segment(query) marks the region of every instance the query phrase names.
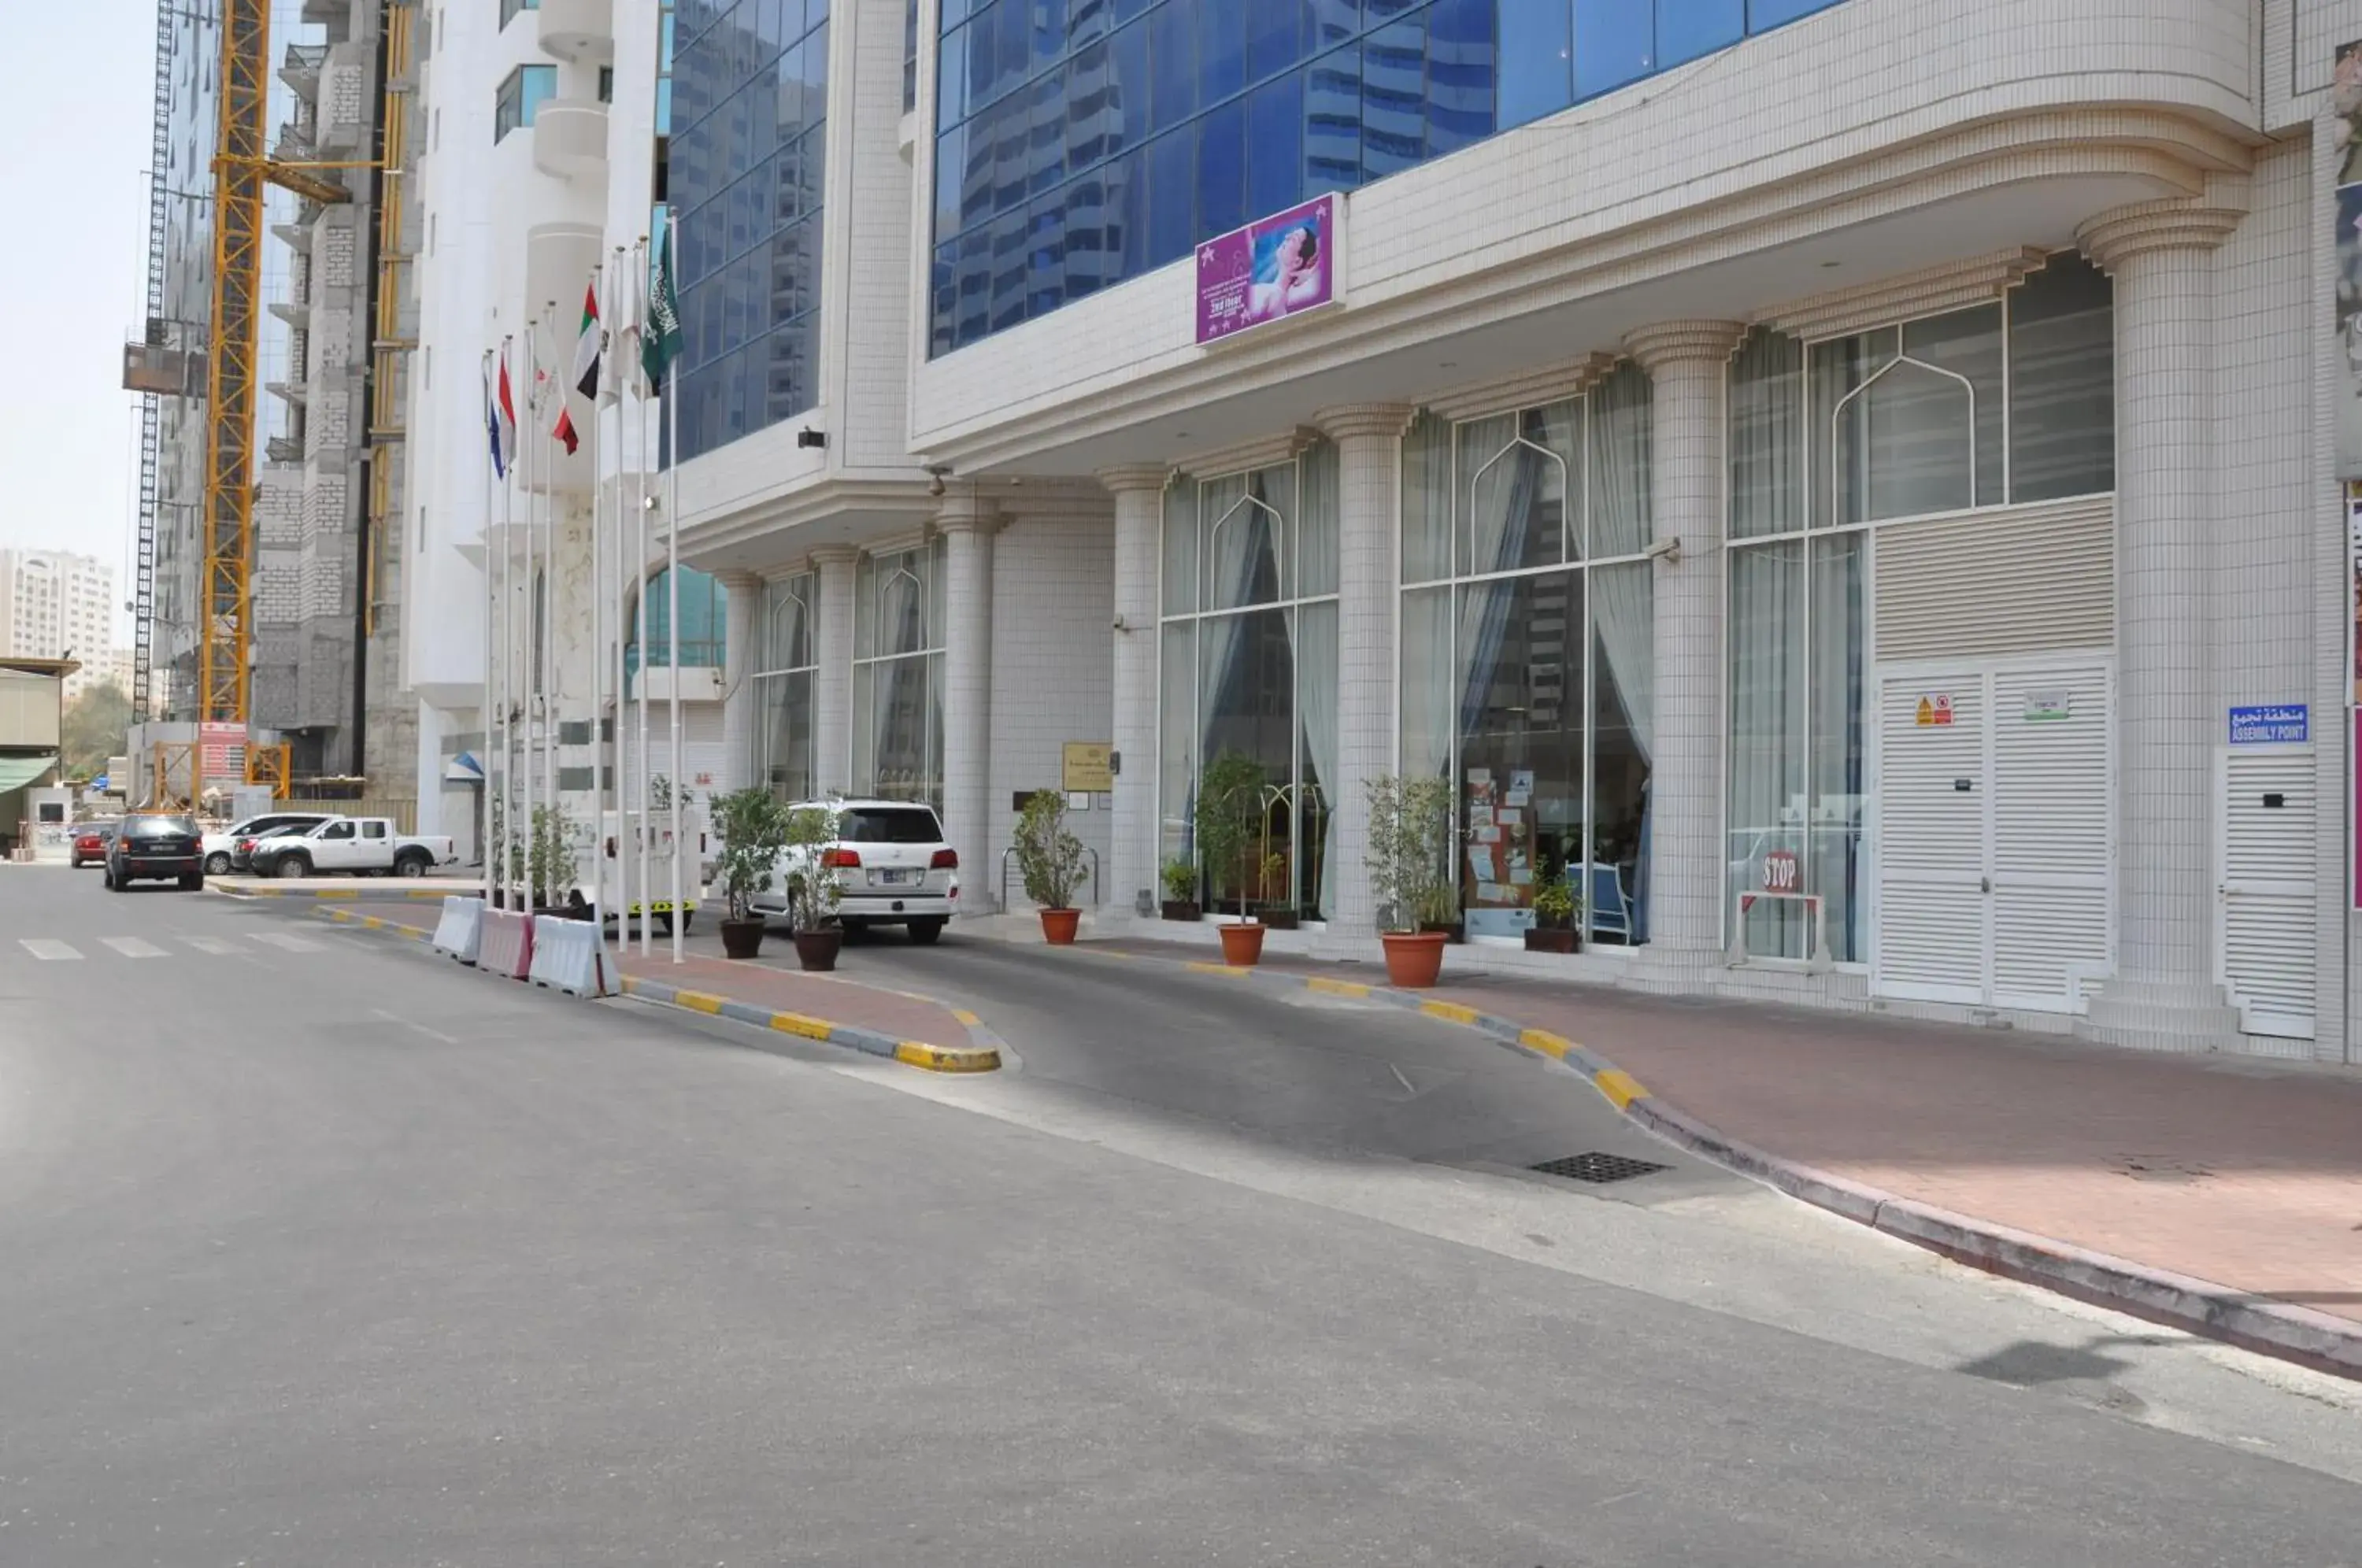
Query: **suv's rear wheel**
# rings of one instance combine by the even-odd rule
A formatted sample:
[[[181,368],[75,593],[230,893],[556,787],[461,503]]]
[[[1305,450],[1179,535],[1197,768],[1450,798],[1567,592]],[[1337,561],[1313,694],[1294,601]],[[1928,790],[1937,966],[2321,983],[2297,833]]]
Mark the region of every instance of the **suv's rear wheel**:
[[[944,929],[945,921],[940,918],[930,918],[909,921],[907,928],[909,936],[913,944],[924,945],[935,944]]]

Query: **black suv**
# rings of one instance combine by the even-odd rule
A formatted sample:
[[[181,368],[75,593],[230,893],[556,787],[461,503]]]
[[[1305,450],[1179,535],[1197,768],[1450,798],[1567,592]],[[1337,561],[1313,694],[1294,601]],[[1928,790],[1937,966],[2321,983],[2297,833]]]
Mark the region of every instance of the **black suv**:
[[[105,883],[111,890],[123,891],[133,879],[176,879],[182,890],[202,890],[204,880],[201,832],[194,819],[183,814],[138,813],[124,816],[108,845],[105,866]]]

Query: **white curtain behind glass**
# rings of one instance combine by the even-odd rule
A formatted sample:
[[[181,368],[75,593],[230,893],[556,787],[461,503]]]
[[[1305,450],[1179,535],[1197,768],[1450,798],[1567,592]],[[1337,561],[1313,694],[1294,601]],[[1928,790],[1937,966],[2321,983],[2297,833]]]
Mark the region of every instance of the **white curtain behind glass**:
[[[1270,536],[1261,508],[1247,501],[1244,475],[1203,483],[1199,498],[1204,521],[1205,604],[1209,610],[1241,605],[1252,602],[1257,566]],[[1214,705],[1229,679],[1245,625],[1245,617],[1235,613],[1209,616],[1200,623],[1202,679],[1198,697],[1198,734],[1201,762],[1210,761],[1210,728]]]
[[[1592,480],[1589,557],[1597,558],[1637,554],[1647,547],[1654,535],[1650,487],[1653,390],[1648,375],[1628,360],[1595,387],[1590,395],[1590,466]]]
[[[1338,448],[1328,441],[1318,441],[1307,448],[1300,458],[1300,492],[1297,525],[1298,540],[1298,596],[1314,597],[1333,593],[1337,591],[1340,500],[1339,493],[1340,462]]]
[[[1402,446],[1402,580],[1407,583],[1440,580],[1451,574],[1451,536],[1458,511],[1452,485],[1452,426],[1434,414],[1422,412],[1406,435]]]
[[[1805,526],[1805,347],[1799,340],[1760,327],[1747,337],[1734,359],[1729,371],[1730,536],[1736,539],[1802,530]]]
[[[1325,919],[1330,911],[1330,894],[1333,882],[1338,816],[1334,799],[1337,751],[1337,604],[1333,600],[1302,605],[1291,621],[1297,686],[1298,716],[1308,769],[1306,789],[1318,788],[1329,804],[1319,888],[1311,889],[1319,913]]]
[[[1644,759],[1653,762],[1653,581],[1651,567],[1646,561],[1593,569],[1590,574],[1590,598],[1600,646],[1628,718],[1632,734]]]

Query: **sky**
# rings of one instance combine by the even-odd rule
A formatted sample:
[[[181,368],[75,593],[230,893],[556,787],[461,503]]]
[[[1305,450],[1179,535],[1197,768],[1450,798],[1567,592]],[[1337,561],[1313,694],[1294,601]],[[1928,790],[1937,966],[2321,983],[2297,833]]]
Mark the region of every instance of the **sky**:
[[[0,381],[0,546],[74,550],[110,562],[127,598],[138,484],[136,401],[120,388],[122,347],[143,314],[155,17],[154,0],[69,0],[65,3],[8,4],[8,45],[0,50],[0,208],[14,217],[10,244],[0,246],[0,334],[20,368]]]

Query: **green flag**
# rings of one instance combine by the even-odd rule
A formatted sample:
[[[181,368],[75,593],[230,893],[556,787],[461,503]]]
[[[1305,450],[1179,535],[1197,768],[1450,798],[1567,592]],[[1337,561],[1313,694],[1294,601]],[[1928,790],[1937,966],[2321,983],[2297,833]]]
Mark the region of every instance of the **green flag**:
[[[668,213],[648,294],[642,342],[642,368],[651,389],[663,387],[669,368],[681,353],[683,342],[673,276],[672,223]]]

